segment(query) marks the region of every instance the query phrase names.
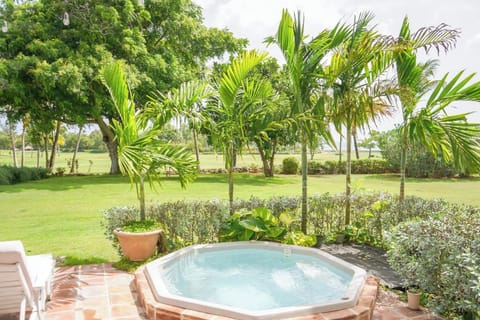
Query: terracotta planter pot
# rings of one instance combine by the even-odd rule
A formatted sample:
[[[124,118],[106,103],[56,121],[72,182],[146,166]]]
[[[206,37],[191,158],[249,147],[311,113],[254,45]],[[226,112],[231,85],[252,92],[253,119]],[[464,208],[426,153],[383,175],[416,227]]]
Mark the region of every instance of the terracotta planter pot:
[[[420,299],[422,294],[419,292],[417,292],[407,291],[407,296],[408,308],[412,310],[419,310],[420,308]]]
[[[161,230],[157,230],[149,232],[138,233],[134,233],[115,230],[114,233],[117,237],[119,241],[122,251],[123,255],[132,261],[141,261],[145,260],[153,255],[157,246],[158,241],[160,236]]]

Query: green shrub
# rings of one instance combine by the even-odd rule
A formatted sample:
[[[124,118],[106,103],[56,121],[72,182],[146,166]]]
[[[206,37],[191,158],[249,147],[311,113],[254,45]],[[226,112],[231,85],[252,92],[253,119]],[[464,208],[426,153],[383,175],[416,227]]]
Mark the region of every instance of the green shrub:
[[[48,170],[44,168],[33,168],[27,167],[21,168],[17,168],[10,166],[0,166],[0,185],[8,185],[20,183],[29,181],[34,180],[44,179],[48,177]]]
[[[382,159],[362,159],[358,160],[352,160],[352,174],[380,174],[389,172],[386,161]],[[346,162],[330,161],[321,162],[317,161],[308,161],[308,174],[344,174],[345,172]]]
[[[275,217],[270,210],[266,208],[259,207],[252,210],[247,210],[245,209],[234,213],[225,223],[220,232],[220,237],[221,241],[237,241],[258,240],[281,241],[288,230],[285,227],[281,226],[279,218]]]
[[[9,167],[4,166],[0,166],[0,185],[10,185],[14,179],[13,174],[13,170],[9,169]]]
[[[456,206],[452,206],[441,213],[433,215],[425,220],[410,221],[399,224],[388,236],[390,247],[388,251],[389,260],[392,266],[400,275],[407,286],[417,286],[433,295],[433,304],[441,312],[454,312],[462,314],[480,315],[480,209]]]
[[[160,229],[161,227],[160,223],[154,220],[134,220],[129,222],[128,222],[122,226],[122,231],[134,233],[138,233],[154,231]]]
[[[118,252],[121,256],[121,250],[118,241],[117,237],[114,235],[113,231],[120,228],[130,221],[140,220],[140,212],[138,208],[129,206],[116,206],[102,211],[103,217],[101,224],[104,229],[104,235],[108,240],[112,241],[112,245]]]
[[[234,213],[225,223],[220,232],[220,241],[245,241],[250,240],[273,241],[291,244],[307,246],[311,246],[315,245],[316,241],[315,237],[306,235],[299,230],[291,230],[292,222],[297,219],[286,211],[281,213],[278,218],[268,208],[258,207],[252,210],[248,210],[244,209]]]
[[[445,212],[462,212],[466,207],[457,205],[453,205],[441,200],[427,200],[410,196],[406,198],[403,204],[399,204],[397,196],[386,193],[352,193],[352,210],[351,214],[352,222],[350,226],[344,227],[345,197],[344,193],[336,194],[326,193],[309,197],[308,202],[308,215],[307,234],[321,235],[326,239],[333,240],[338,232],[345,233],[349,241],[384,247],[389,244],[384,240],[384,232],[389,232],[400,223],[416,219],[423,220],[439,215]],[[227,200],[212,200],[210,201],[182,201],[154,204],[147,207],[147,218],[159,221],[165,234],[169,251],[192,244],[218,242],[220,230],[230,217]],[[275,197],[268,199],[263,199],[252,197],[246,200],[240,199],[234,200],[234,211],[239,213],[242,209],[249,211],[262,207],[268,209],[275,218],[279,219],[287,211],[290,220],[281,225],[288,231],[283,239],[300,239],[295,233],[300,230],[300,197]],[[128,221],[138,219],[138,209],[131,207],[115,207],[104,211],[104,222],[105,234],[113,243],[116,248],[116,240],[112,233],[114,229],[123,225]]]
[[[171,250],[198,243],[211,243],[218,242],[218,234],[222,225],[229,218],[228,202],[219,200],[201,201],[181,201],[164,203],[151,205],[147,209],[147,215],[157,220],[162,224],[167,241],[168,249]]]
[[[468,173],[455,170],[452,162],[446,163],[442,157],[435,157],[424,147],[417,143],[409,145],[407,156],[406,176],[422,178],[426,177],[433,178],[449,177],[458,174],[466,174]],[[378,145],[382,154],[382,158],[386,160],[386,166],[389,172],[400,172],[400,158],[401,154],[400,145],[400,132],[397,128],[389,131],[381,133],[378,140]]]
[[[293,157],[287,157],[283,159],[282,164],[282,172],[285,174],[297,174],[299,169],[299,162],[297,158]]]

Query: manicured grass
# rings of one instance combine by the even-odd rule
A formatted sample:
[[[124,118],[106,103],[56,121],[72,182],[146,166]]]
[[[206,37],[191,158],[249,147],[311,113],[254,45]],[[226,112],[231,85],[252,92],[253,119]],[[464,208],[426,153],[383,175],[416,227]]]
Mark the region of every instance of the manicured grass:
[[[109,173],[110,168],[110,160],[107,153],[79,152],[77,156],[79,166],[78,173],[89,174]],[[202,169],[215,169],[224,167],[223,158],[222,154],[200,154],[200,164]],[[256,154],[245,153],[238,157],[238,167],[248,167],[255,163],[258,167],[262,167],[260,157]],[[68,173],[70,168],[68,164],[72,157],[72,153],[66,152],[60,152],[56,159],[55,168],[62,167],[67,169],[66,173]],[[337,152],[331,151],[326,151],[315,154],[314,160],[318,161],[337,160],[339,156]],[[36,151],[26,151],[25,158],[25,166],[34,167],[37,165],[37,155]],[[13,163],[11,152],[8,150],[0,150],[0,165],[12,165]],[[296,154],[283,154],[276,155],[275,162],[276,166],[280,166],[284,158],[294,156],[300,160],[300,155]],[[41,152],[40,166],[45,167],[45,155]],[[368,157],[368,152],[362,151],[359,156],[363,159]],[[18,164],[20,164],[20,152],[17,152]],[[372,153],[377,157],[381,157],[378,152]],[[345,154],[342,159],[345,160]]]
[[[23,241],[29,254],[50,252],[58,256],[66,256],[78,261],[115,261],[119,258],[109,242],[105,239],[100,222],[102,218],[101,210],[117,205],[137,205],[135,190],[131,189],[128,179],[120,176],[95,175],[93,176],[79,176],[53,177],[49,179],[10,186],[0,186],[0,240],[19,239]],[[184,190],[180,188],[176,177],[167,177],[162,179],[162,186],[157,193],[147,190],[148,202],[169,201],[188,199],[227,199],[227,180],[225,175],[202,175]],[[458,180],[454,179],[435,180],[427,179],[409,179],[406,186],[407,194],[428,198],[443,198],[449,201],[480,206],[478,195],[480,184],[480,178]],[[260,174],[253,175],[243,174],[235,176],[235,196],[239,198],[248,198],[252,196],[267,198],[272,196],[288,195],[297,196],[301,193],[299,176],[277,176],[273,178],[265,178]],[[352,181],[355,192],[374,190],[397,193],[399,184],[398,177],[387,175],[354,175]],[[330,192],[335,194],[344,190],[344,176],[309,176],[309,194]]]

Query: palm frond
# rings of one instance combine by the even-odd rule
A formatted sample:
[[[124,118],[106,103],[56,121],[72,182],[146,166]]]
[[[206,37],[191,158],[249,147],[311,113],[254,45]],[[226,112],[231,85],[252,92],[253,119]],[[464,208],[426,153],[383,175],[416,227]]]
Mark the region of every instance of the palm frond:
[[[465,101],[480,102],[480,81],[469,84],[470,80],[476,75],[472,74],[462,78],[464,71],[461,71],[450,80],[448,82],[448,73],[439,81],[430,96],[426,104],[427,107],[432,109],[432,112],[437,113],[442,111],[454,101]]]
[[[226,107],[230,108],[234,105],[235,98],[241,86],[242,82],[251,70],[259,63],[267,57],[265,53],[260,54],[253,50],[251,51],[247,51],[243,53],[231,63],[226,71],[222,76],[220,80],[219,91],[219,95],[223,105]]]

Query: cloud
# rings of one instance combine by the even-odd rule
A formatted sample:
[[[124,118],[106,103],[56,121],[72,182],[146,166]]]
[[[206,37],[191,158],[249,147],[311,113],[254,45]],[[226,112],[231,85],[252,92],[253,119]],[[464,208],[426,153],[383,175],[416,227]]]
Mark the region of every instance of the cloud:
[[[461,70],[466,69],[466,73],[480,72],[480,61],[477,57],[480,51],[480,34],[478,30],[478,14],[480,10],[480,1],[476,0],[382,0],[270,0],[192,0],[202,6],[206,25],[211,27],[226,28],[233,32],[235,36],[249,39],[250,47],[269,51],[271,55],[282,61],[280,51],[273,46],[267,48],[263,42],[265,37],[275,34],[281,15],[282,9],[286,8],[292,13],[299,10],[305,15],[305,30],[307,34],[312,36],[324,29],[333,27],[340,20],[351,22],[355,15],[363,11],[372,11],[375,15],[374,23],[380,33],[397,36],[404,16],[408,16],[412,30],[427,26],[435,26],[441,23],[445,23],[461,30],[461,36],[455,48],[446,54],[442,53],[438,57],[431,54],[430,58],[437,58],[441,61],[437,74],[442,75],[447,72],[454,74]],[[478,105],[470,105],[462,108],[468,111],[475,111],[479,109]],[[474,119],[480,122],[480,113],[476,112]]]

